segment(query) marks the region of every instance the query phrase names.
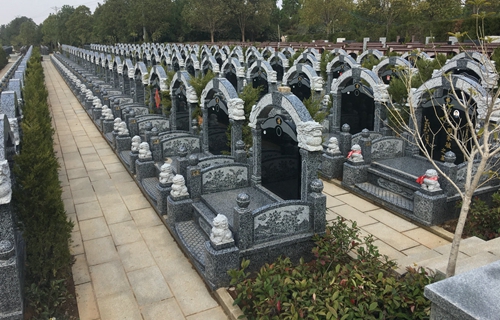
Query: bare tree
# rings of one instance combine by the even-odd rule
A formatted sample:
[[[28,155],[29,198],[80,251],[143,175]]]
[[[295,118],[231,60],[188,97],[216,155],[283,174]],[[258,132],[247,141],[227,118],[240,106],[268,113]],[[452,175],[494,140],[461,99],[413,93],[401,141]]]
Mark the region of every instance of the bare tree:
[[[485,185],[493,179],[498,179],[500,146],[498,142],[498,136],[500,129],[496,122],[500,120],[500,90],[494,89],[489,91],[479,85],[468,85],[466,90],[459,89],[468,79],[461,75],[445,74],[441,75],[442,79],[449,89],[448,95],[455,101],[453,106],[447,100],[439,102],[434,97],[435,90],[429,87],[427,81],[417,90],[411,87],[412,77],[419,77],[418,73],[400,70],[401,78],[406,85],[408,96],[406,107],[388,105],[387,109],[392,118],[393,126],[406,133],[404,137],[411,144],[418,148],[421,154],[426,157],[442,178],[446,179],[456,190],[461,199],[460,213],[453,240],[446,272],[447,277],[453,276],[455,272],[461,238],[473,196],[478,189]],[[460,186],[442,170],[438,163],[439,159],[435,156],[442,151],[436,149],[436,136],[446,134],[446,139],[458,149],[467,165],[464,186]],[[480,76],[488,87],[495,88],[498,76],[493,62],[486,58],[480,61],[484,67]],[[439,125],[432,128],[422,124],[422,112],[420,104],[423,98],[431,102],[434,109],[436,119],[439,119]],[[477,51],[485,52],[480,46]],[[465,112],[458,112],[459,108]]]

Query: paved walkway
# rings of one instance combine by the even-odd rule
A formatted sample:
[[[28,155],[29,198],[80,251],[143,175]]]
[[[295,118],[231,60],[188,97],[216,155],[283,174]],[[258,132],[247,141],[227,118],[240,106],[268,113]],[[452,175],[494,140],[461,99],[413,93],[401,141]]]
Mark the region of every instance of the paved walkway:
[[[59,176],[63,186],[63,198],[67,215],[75,224],[72,235],[71,249],[76,261],[73,270],[78,306],[81,319],[123,320],[128,319],[186,319],[190,320],[227,319],[222,309],[212,296],[201,278],[181,251],[155,212],[119,160],[88,116],[47,57],[44,58],[43,64],[55,131],[54,143],[61,166]]]
[[[73,273],[81,319],[211,319],[227,319],[222,310],[212,297],[199,276],[185,257],[146,199],[88,116],[48,59],[43,62],[56,133],[55,145],[61,164],[60,178],[64,187],[63,197],[68,216],[75,224],[73,235],[72,251],[76,258]],[[373,235],[380,252],[392,258],[411,264],[412,257],[437,252],[432,250],[450,244],[447,240],[350,193],[333,183],[325,182],[324,192],[327,196],[327,220],[332,221],[339,215],[357,222],[363,233]]]

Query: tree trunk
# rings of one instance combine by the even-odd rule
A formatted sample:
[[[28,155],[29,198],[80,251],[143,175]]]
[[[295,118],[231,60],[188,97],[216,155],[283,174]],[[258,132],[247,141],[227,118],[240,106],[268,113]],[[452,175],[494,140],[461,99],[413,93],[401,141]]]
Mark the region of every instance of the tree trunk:
[[[210,31],[211,37],[211,43],[214,43],[214,30],[212,30]]]
[[[468,190],[464,195],[464,197],[462,200],[462,205],[459,217],[455,231],[453,239],[447,267],[446,272],[446,276],[447,278],[451,277],[455,275],[456,266],[459,250],[460,243],[462,235],[466,220],[469,210],[472,198],[472,192]]]
[[[243,26],[242,25],[241,30],[242,41],[244,44],[245,40],[245,27]]]

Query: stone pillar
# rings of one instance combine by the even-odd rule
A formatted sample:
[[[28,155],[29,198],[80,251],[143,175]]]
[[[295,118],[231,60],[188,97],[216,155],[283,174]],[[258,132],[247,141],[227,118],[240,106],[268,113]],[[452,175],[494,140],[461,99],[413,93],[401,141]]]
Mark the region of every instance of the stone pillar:
[[[313,231],[318,234],[322,234],[325,233],[326,225],[326,196],[322,193],[323,189],[323,182],[319,179],[314,179],[310,185],[310,191],[308,195],[307,201],[311,204],[311,208],[313,212],[313,217],[312,221],[313,227]]]
[[[193,220],[193,216],[192,212],[193,210],[192,205],[192,201],[189,195],[187,195],[176,197],[170,194],[167,199],[167,210],[168,214],[167,215],[166,222],[170,229],[174,228],[177,222]]]
[[[347,123],[342,126],[342,131],[340,134],[339,140],[339,144],[340,152],[341,150],[343,156],[347,156],[347,155],[351,149],[352,137],[352,135],[348,132],[350,131],[350,127]]]
[[[227,272],[229,269],[239,269],[239,249],[234,244],[234,243],[222,246],[215,245],[210,241],[205,241],[205,275],[213,288],[225,287],[229,286],[231,279]]]
[[[236,201],[238,206],[233,208],[233,227],[236,244],[240,250],[244,250],[252,246],[253,230],[254,224],[253,224],[251,211],[248,208],[250,202],[250,198],[248,194],[244,193],[240,193],[237,197]]]
[[[242,136],[242,129],[244,121],[242,120],[236,120],[230,119],[231,127],[231,156],[235,156],[237,142],[242,141],[243,137]]]
[[[245,148],[245,145],[243,141],[241,140],[240,140],[236,142],[236,150],[234,155],[235,161],[235,162],[240,163],[247,163],[247,154],[244,148]]]
[[[135,163],[136,171],[136,180],[140,182],[141,181],[146,178],[148,178],[156,176],[156,168],[154,162],[151,157],[150,159],[137,159]]]
[[[204,153],[208,153],[209,151],[209,140],[208,133],[209,135],[208,124],[208,109],[206,108],[202,108],[203,119],[202,126],[202,152]]]
[[[341,94],[340,92],[338,93],[332,93],[332,106],[329,118],[330,133],[336,133],[340,132],[340,126],[341,104]]]
[[[308,151],[304,149],[300,148],[299,150],[301,158],[301,201],[307,201],[309,187],[312,181],[317,178],[317,174],[320,164],[320,157],[321,151]]]
[[[162,159],[161,141],[158,136],[156,132],[155,135],[151,137],[150,141],[151,149],[153,159],[154,163],[163,161],[165,159]]]
[[[418,221],[427,225],[435,225],[451,219],[453,212],[447,212],[447,197],[442,189],[433,191],[431,191],[424,189],[420,189],[414,193],[414,208],[413,212]]]
[[[196,103],[188,102],[188,130],[186,131],[192,132],[192,122],[190,120],[192,116],[193,112],[196,108],[198,104]]]
[[[177,122],[176,124],[177,116],[177,107],[178,99],[176,96],[172,96],[172,100],[171,98],[172,103],[170,117],[170,127],[172,131],[178,130],[177,129]]]
[[[323,153],[322,158],[321,175],[327,179],[341,179],[343,171],[343,165],[346,160],[344,156],[340,153],[334,154]]]
[[[189,161],[187,157],[188,153],[188,152],[186,148],[183,144],[179,147],[178,153],[177,164],[176,173],[182,175],[182,176],[186,176],[187,170],[188,164],[189,166]]]
[[[363,157],[364,161],[367,165],[371,163],[371,144],[370,133],[368,129],[363,129],[361,133],[362,138],[361,136],[359,143]]]
[[[129,169],[132,174],[135,174],[136,172],[136,162],[138,159],[138,152],[133,152],[131,151],[129,155],[130,158]]]
[[[130,116],[127,123],[128,123],[128,127],[130,135],[132,136],[139,135],[139,130],[137,122],[135,117],[131,115]]]
[[[201,169],[198,165],[199,160],[197,154],[193,154],[189,156],[188,163],[189,165],[186,170],[187,171],[186,178],[186,185],[191,196],[191,198],[195,200],[200,198],[202,189],[201,173]]]
[[[456,159],[456,155],[451,151],[445,153],[443,168],[441,168],[446,175],[453,181],[456,181],[457,175],[457,167],[454,163]],[[444,192],[447,196],[451,196],[457,193],[456,189],[453,186],[446,178],[440,178],[439,181],[440,185]]]
[[[131,141],[131,137],[129,136],[119,136],[119,134],[116,138],[116,150],[118,153],[122,151],[125,151],[130,149]]]
[[[253,145],[252,147],[253,151],[252,158],[252,172],[251,181],[253,186],[260,185],[261,183],[261,163],[262,153],[261,155],[262,147],[261,145],[262,141],[260,124],[256,124],[256,128],[252,128]]]

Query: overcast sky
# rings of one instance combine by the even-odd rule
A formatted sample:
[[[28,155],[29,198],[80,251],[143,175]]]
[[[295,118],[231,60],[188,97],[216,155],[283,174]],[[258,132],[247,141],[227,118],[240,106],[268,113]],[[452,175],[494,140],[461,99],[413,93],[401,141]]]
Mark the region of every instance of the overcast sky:
[[[98,2],[104,3],[104,0],[29,0],[0,0],[0,25],[7,24],[17,17],[25,16],[32,19],[35,23],[40,24],[48,17],[50,13],[54,13],[64,5],[69,5],[75,7],[82,5],[88,6],[93,14]]]

